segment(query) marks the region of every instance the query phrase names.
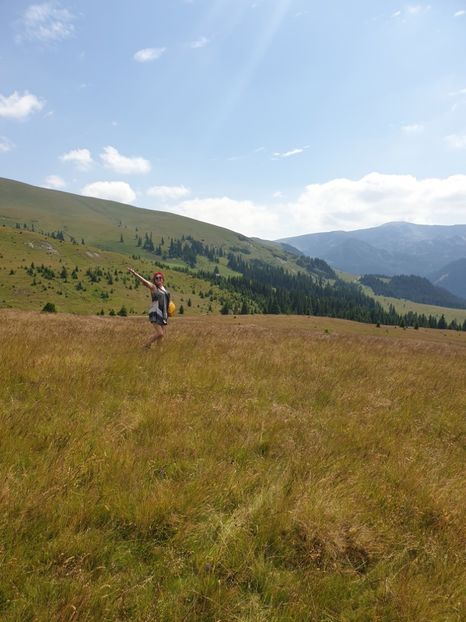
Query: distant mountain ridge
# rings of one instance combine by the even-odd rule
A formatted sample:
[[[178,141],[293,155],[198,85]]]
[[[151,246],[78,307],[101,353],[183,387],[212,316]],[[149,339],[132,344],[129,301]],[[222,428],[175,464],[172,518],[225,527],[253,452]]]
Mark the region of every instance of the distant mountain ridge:
[[[374,294],[402,299],[408,299],[415,302],[432,305],[445,306],[462,309],[466,309],[466,299],[456,296],[445,289],[433,284],[426,278],[412,275],[402,275],[390,277],[386,277],[377,275],[365,275],[359,279],[360,283],[371,288]]]
[[[308,256],[322,258],[335,268],[358,275],[371,274],[380,274],[391,276],[406,274],[430,278],[435,274],[439,280],[447,273],[445,267],[460,260],[466,259],[466,224],[446,226],[438,225],[420,225],[404,222],[391,222],[377,227],[347,232],[339,231],[304,235],[286,238],[279,241],[293,246]],[[442,282],[433,281],[458,296],[464,296],[466,288],[466,273],[453,268],[449,279],[444,276]]]
[[[456,295],[461,297],[466,298],[466,258],[462,258],[445,266],[436,272],[430,275],[430,280],[436,285],[444,288]]]

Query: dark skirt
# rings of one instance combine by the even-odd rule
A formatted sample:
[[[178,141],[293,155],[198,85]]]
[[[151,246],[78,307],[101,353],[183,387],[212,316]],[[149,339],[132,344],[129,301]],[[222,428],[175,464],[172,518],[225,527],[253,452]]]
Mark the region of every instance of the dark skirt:
[[[149,319],[151,323],[163,326],[167,325],[167,321],[162,319],[160,316],[155,313],[149,313]]]

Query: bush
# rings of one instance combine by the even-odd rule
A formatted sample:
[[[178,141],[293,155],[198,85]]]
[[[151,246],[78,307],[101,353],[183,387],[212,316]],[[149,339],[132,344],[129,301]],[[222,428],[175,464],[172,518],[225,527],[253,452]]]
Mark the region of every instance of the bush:
[[[49,313],[56,313],[56,307],[54,303],[48,302],[47,302],[42,309],[42,312]]]

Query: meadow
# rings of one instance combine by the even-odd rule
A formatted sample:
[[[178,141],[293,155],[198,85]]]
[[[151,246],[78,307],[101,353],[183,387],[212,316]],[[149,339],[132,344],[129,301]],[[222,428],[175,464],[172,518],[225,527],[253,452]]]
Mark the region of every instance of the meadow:
[[[371,326],[327,318],[271,316],[185,316],[172,319],[165,342],[147,353],[141,347],[151,329],[144,317],[93,317],[0,310],[0,500],[0,619],[7,621],[167,621],[459,622],[465,619],[465,487],[466,333]]]

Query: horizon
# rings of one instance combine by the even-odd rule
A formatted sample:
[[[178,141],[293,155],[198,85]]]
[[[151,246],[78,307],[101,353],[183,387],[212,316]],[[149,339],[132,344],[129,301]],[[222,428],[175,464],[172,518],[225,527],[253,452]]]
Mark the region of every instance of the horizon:
[[[311,233],[365,229],[399,221],[422,225],[452,225],[465,219],[466,203],[466,71],[462,60],[466,52],[466,1],[460,0],[425,2],[385,1],[382,7],[366,0],[349,3],[339,0],[326,7],[304,0],[206,0],[141,1],[137,7],[120,6],[111,12],[89,0],[53,0],[36,4],[21,0],[2,5],[0,27],[0,65],[4,73],[0,90],[0,167],[3,176],[34,185],[178,214],[263,239],[280,239]]]

